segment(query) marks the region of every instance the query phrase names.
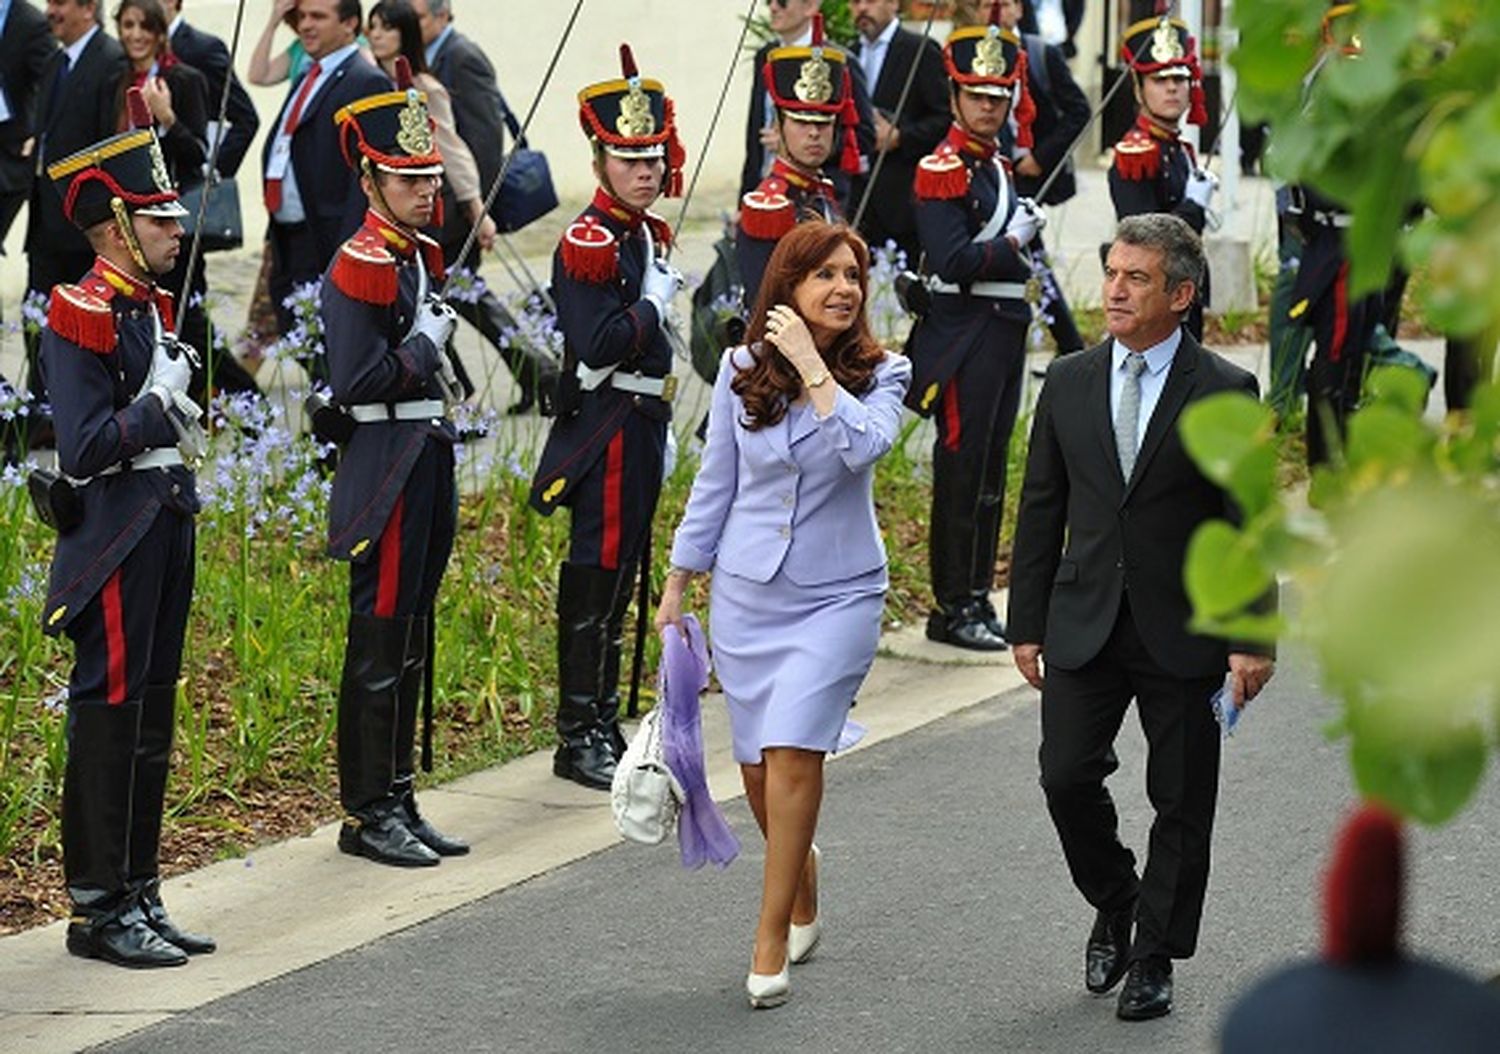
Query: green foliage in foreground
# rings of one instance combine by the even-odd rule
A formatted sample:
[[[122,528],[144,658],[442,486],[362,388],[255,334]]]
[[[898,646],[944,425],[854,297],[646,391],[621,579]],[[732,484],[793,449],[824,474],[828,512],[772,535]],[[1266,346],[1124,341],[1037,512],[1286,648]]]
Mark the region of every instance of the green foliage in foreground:
[[[1190,545],[1186,579],[1200,631],[1269,640],[1283,629],[1310,644],[1319,659],[1326,686],[1344,705],[1330,733],[1345,737],[1359,791],[1427,824],[1440,824],[1454,817],[1473,796],[1500,730],[1500,651],[1495,644],[1500,612],[1500,385],[1479,390],[1471,417],[1435,428],[1422,422],[1427,380],[1414,370],[1385,367],[1369,377],[1366,405],[1352,418],[1342,463],[1314,473],[1309,510],[1275,488],[1276,440],[1270,409],[1240,394],[1219,395],[1191,406],[1181,427],[1188,449],[1205,474],[1230,490],[1246,514],[1241,528],[1216,520],[1202,526]],[[1292,625],[1248,611],[1250,603],[1280,573],[1296,585],[1303,603]]]

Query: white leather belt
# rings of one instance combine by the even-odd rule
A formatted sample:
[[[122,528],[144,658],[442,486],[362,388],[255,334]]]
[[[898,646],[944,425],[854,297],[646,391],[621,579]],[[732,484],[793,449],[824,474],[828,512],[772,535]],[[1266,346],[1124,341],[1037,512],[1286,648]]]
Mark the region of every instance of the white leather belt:
[[[993,299],[1003,299],[1026,300],[1027,288],[1024,283],[989,281],[980,281],[969,284],[967,287],[943,281],[934,276],[928,278],[928,287],[933,293],[954,294],[961,295],[965,293],[971,296]]]
[[[440,399],[408,400],[390,404],[383,403],[361,404],[348,407],[347,412],[357,423],[364,424],[444,418],[446,414],[446,404]]]
[[[659,398],[669,402],[674,400],[678,385],[678,377],[669,374],[665,377],[648,377],[638,374],[621,374],[617,366],[593,368],[579,361],[575,371],[583,391],[594,391],[606,382],[614,389],[633,394]]]
[[[1315,222],[1323,226],[1338,228],[1349,228],[1352,223],[1352,215],[1347,213],[1318,210],[1312,213],[1312,217]]]
[[[125,462],[112,465],[102,470],[94,476],[82,478],[67,477],[76,486],[84,486],[93,479],[119,474],[126,471],[140,471],[157,468],[164,468],[184,465],[184,459],[176,447],[153,448]]]

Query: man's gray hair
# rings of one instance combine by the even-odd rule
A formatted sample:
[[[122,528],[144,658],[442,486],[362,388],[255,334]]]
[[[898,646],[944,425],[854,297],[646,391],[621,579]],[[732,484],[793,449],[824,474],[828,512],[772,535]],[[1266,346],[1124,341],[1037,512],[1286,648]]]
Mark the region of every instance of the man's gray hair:
[[[1123,218],[1117,226],[1115,241],[1129,245],[1160,250],[1163,254],[1167,289],[1172,290],[1185,281],[1191,281],[1201,295],[1207,270],[1207,265],[1200,237],[1189,224],[1176,215],[1164,213],[1149,213]]]
[[[437,17],[450,13],[450,0],[428,0],[428,11],[430,16]]]

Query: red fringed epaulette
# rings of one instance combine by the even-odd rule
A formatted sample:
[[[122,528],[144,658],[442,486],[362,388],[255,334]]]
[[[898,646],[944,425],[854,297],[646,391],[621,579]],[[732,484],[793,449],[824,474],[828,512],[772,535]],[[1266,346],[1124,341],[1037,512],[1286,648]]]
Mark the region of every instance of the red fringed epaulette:
[[[792,229],[797,221],[796,209],[788,194],[786,181],[769,176],[759,184],[756,189],[743,196],[740,212],[740,227],[749,236],[758,240],[773,241],[778,240]]]
[[[115,350],[117,337],[113,311],[109,303],[114,291],[104,283],[100,282],[87,287],[63,283],[53,288],[48,314],[48,328],[60,337],[96,354],[110,354]]]
[[[1157,178],[1161,170],[1161,141],[1139,128],[1132,128],[1114,147],[1114,166],[1122,178],[1131,181],[1138,181]]]
[[[446,280],[446,272],[441,245],[436,240],[418,231],[417,238],[424,264],[430,277],[434,281],[441,282]]]
[[[387,248],[383,235],[376,231],[361,230],[342,245],[334,260],[330,275],[335,287],[353,300],[385,307],[395,302],[398,288],[398,269],[396,256]]]
[[[580,281],[598,284],[615,281],[619,274],[618,240],[613,232],[593,215],[586,214],[566,228],[561,243],[561,255],[565,273],[570,277]]]
[[[943,143],[936,151],[923,157],[918,164],[914,186],[914,193],[919,199],[944,200],[960,198],[967,195],[970,185],[970,173],[962,158],[951,144]]]

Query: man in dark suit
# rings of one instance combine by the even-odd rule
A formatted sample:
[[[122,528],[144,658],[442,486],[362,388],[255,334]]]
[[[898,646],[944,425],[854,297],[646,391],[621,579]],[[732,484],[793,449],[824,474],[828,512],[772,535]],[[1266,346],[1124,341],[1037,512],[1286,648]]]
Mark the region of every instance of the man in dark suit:
[[[162,0],[169,22],[169,41],[174,54],[182,61],[203,73],[208,82],[211,121],[217,121],[226,78],[230,85],[226,116],[227,127],[221,131],[222,143],[217,160],[217,171],[223,177],[232,178],[238,170],[259,127],[259,117],[249,96],[233,69],[228,49],[221,39],[186,22],[181,13],[182,0]]]
[[[774,152],[778,134],[773,107],[768,108],[767,92],[753,89],[750,94],[750,106],[746,128],[746,157],[742,170],[740,196],[753,192],[770,169],[769,151]],[[753,67],[758,76],[770,51],[777,47],[809,46],[813,35],[813,17],[819,14],[822,0],[768,0],[768,19],[776,38],[766,43],[756,52]],[[868,172],[875,147],[875,124],[863,71],[858,62],[845,63],[852,80],[852,98],[857,118],[854,129],[858,172]],[[842,213],[852,215],[849,179],[840,171],[835,177]],[[854,158],[847,158],[851,169],[856,167]]]
[[[1078,54],[1074,39],[1084,17],[1086,0],[1036,0],[1036,4],[1028,5],[1021,17],[1020,30],[1023,34],[1041,35],[1048,43],[1059,47],[1065,58],[1071,59]]]
[[[263,150],[264,192],[271,219],[268,231],[273,253],[269,289],[283,334],[291,330],[293,317],[283,302],[296,286],[318,280],[340,245],[359,228],[367,205],[357,174],[343,160],[333,117],[346,103],[392,89],[390,78],[361,56],[356,41],[363,20],[360,0],[297,0],[298,36],[314,64],[289,95],[268,136]],[[318,380],[326,376],[326,363],[316,360],[309,365]]]
[[[34,122],[38,89],[56,45],[44,15],[25,0],[0,0],[0,248],[21,207],[29,196],[34,175]]]
[[[457,133],[475,157],[484,194],[488,194],[503,166],[508,107],[498,86],[495,68],[478,45],[454,29],[450,0],[412,0],[419,20],[429,68],[449,91]],[[493,292],[487,289],[476,299],[451,301],[451,305],[497,349],[520,388],[520,399],[507,410],[513,414],[525,413],[535,405],[538,391],[556,384],[557,366],[530,347],[505,335],[515,330],[515,321]],[[440,238],[449,270],[459,266],[477,272],[482,252],[489,249],[494,239],[479,238],[463,261],[457,259],[472,225],[480,217],[461,211],[450,189],[444,187],[445,221]]]
[[[879,168],[859,230],[873,248],[892,240],[906,253],[909,266],[915,268],[920,251],[911,196],[917,162],[936,147],[951,123],[947,81],[937,43],[900,27],[898,16],[899,0],[852,0],[850,5],[860,36],[855,48],[856,64],[863,69],[874,112],[876,160]],[[853,200],[856,210],[869,182],[867,177],[855,181]],[[917,67],[904,108],[896,112],[913,63]]]
[[[1185,221],[1173,215],[1149,214],[1121,220],[1105,266],[1104,298],[1111,340],[1085,352],[1053,360],[1036,409],[1012,560],[1009,627],[1018,670],[1042,692],[1041,782],[1075,885],[1098,913],[1086,949],[1086,988],[1106,993],[1128,973],[1116,1013],[1129,1021],[1161,1016],[1172,1008],[1172,961],[1194,953],[1207,880],[1221,737],[1209,700],[1227,683],[1236,707],[1255,697],[1274,671],[1271,649],[1215,639],[1190,632],[1191,605],[1182,580],[1188,540],[1204,521],[1238,516],[1227,495],[1202,475],[1185,452],[1177,427],[1185,405],[1218,392],[1259,393],[1254,376],[1202,348],[1182,325],[1206,267],[1200,240]],[[1116,811],[1103,781],[1118,766],[1112,743],[1133,697],[1148,741],[1147,790],[1155,812],[1145,870],[1138,878],[1133,853],[1118,840]]]
[[[51,0],[46,16],[53,35],[62,46],[49,57],[37,95],[36,144],[32,154],[36,173],[44,172],[46,166],[114,133],[117,101],[114,88],[126,64],[121,46],[99,28],[97,0]],[[95,254],[80,231],[64,215],[61,193],[50,179],[34,179],[31,189],[25,247],[28,254],[28,295],[48,296],[54,286],[78,280],[93,265]],[[28,343],[28,387],[34,404],[44,398],[43,384],[36,363],[35,341]],[[34,444],[50,435],[50,426],[37,426],[30,437]]]

